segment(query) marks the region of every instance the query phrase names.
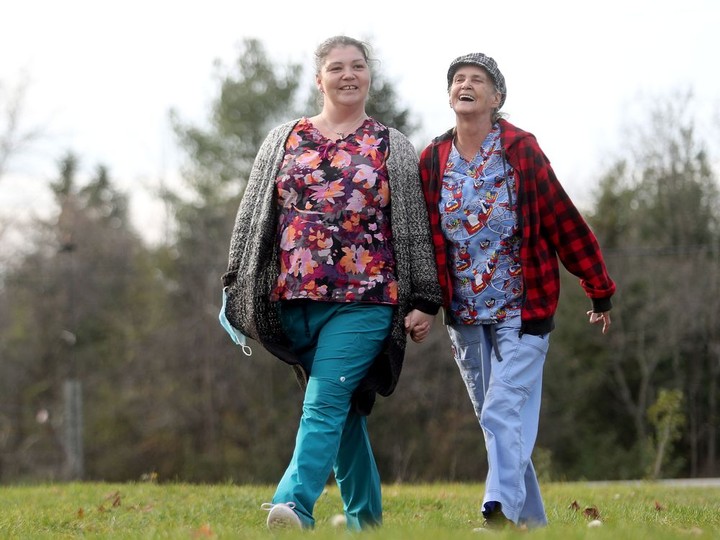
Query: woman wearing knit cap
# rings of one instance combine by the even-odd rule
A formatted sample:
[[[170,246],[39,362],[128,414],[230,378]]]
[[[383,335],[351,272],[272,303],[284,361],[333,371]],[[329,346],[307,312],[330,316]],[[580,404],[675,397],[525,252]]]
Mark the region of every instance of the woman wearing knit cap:
[[[505,79],[493,59],[479,52],[455,58],[447,73],[449,101],[456,118],[456,126],[436,138],[421,152],[420,171],[434,239],[435,252],[452,350],[483,431],[487,451],[488,471],[482,507],[486,527],[545,526],[547,519],[531,456],[537,435],[541,397],[542,374],[559,295],[559,259],[567,270],[577,276],[593,307],[587,314],[590,323],[601,323],[603,335],[610,327],[611,298],[616,288],[607,271],[596,238],[560,184],[534,136],[505,121],[499,112],[506,99]]]

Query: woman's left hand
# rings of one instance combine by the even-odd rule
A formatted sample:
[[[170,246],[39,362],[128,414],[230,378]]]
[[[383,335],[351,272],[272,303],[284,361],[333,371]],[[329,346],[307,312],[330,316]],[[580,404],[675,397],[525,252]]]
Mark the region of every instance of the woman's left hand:
[[[596,324],[602,321],[602,333],[605,334],[609,331],[609,328],[611,324],[610,314],[609,310],[608,312],[596,313],[591,310],[586,312],[589,317],[589,322],[592,324]]]

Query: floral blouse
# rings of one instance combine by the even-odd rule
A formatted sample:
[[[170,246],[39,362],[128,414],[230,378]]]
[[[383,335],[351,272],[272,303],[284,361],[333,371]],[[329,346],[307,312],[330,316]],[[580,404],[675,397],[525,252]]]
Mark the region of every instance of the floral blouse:
[[[338,141],[327,140],[307,118],[301,118],[287,140],[285,156],[276,180],[279,210],[278,240],[280,248],[280,274],[271,300],[309,299],[321,301],[396,304],[398,295],[390,222],[390,188],[385,164],[388,152],[388,129],[370,117],[353,133]]]

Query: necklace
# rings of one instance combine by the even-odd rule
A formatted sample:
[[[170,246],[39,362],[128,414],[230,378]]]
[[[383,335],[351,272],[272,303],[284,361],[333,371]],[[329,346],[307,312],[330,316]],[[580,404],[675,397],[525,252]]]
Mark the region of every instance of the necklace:
[[[360,116],[353,120],[349,122],[344,122],[338,125],[333,126],[324,116],[320,115],[322,122],[327,128],[331,132],[343,139],[363,122],[364,122],[367,117],[364,111]],[[347,130],[340,131],[339,128],[342,126],[349,126]]]

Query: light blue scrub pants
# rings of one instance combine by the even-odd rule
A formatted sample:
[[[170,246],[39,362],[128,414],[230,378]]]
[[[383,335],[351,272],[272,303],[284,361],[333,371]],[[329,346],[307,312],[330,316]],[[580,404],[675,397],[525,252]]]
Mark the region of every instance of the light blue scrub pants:
[[[549,336],[519,335],[520,316],[497,324],[468,326],[458,325],[447,326],[454,354],[484,435],[489,467],[486,481],[483,509],[485,513],[499,502],[504,515],[514,523],[537,527],[547,525],[547,518],[531,456],[537,436],[541,398],[543,368],[549,344]]]
[[[366,427],[366,418],[351,409],[351,396],[390,334],[393,308],[387,305],[306,301],[288,301],[281,304],[281,320],[284,328],[309,375],[293,456],[276,490],[272,503],[293,502],[304,527],[314,527],[313,509],[333,470],[342,497],[348,529],[355,530],[382,524],[381,483]]]

